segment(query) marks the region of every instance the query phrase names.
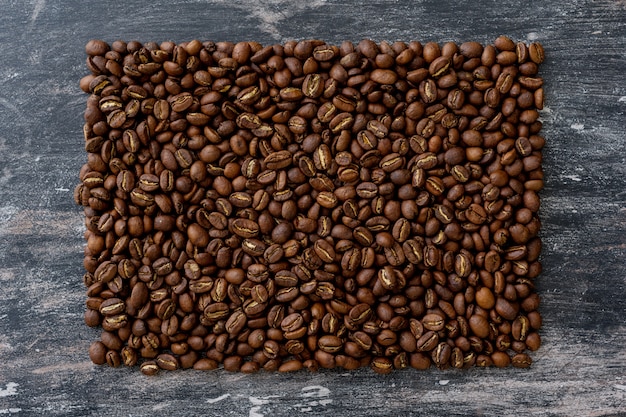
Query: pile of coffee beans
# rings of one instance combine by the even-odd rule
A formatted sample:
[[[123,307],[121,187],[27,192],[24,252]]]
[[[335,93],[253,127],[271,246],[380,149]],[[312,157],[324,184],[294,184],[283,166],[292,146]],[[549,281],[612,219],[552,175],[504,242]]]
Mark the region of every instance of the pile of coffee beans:
[[[404,368],[495,366],[529,367],[531,359],[527,352],[539,349],[541,319],[534,279],[540,274],[539,193],[543,186],[541,120],[544,93],[538,71],[545,53],[539,43],[524,44],[500,35],[490,46],[477,43],[344,42],[337,47],[315,39],[267,46],[254,42],[106,42],[92,39],[86,46],[89,74],[79,84],[87,94],[83,143],[88,154],[73,198],[85,208],[85,284],[87,288],[85,323],[103,330],[88,352],[95,364],[138,366],[146,374],[181,368],[212,369],[247,372],[369,366],[381,374]]]

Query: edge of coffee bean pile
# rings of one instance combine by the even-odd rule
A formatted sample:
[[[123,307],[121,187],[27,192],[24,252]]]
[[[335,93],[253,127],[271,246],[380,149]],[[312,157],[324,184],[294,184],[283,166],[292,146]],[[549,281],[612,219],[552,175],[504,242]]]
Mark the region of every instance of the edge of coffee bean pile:
[[[284,372],[338,367],[350,370],[366,366],[381,374],[404,368],[530,367],[530,352],[539,348],[541,320],[535,282],[540,273],[539,192],[543,188],[541,120],[544,93],[539,68],[545,54],[539,43],[525,44],[500,35],[492,44],[349,41],[337,46],[313,39],[266,46],[253,42],[106,42],[94,39],[86,44],[88,74],[80,80],[80,88],[87,94],[83,142],[87,155],[73,198],[85,211],[86,325],[103,329],[99,340],[92,343],[88,353],[95,364],[136,366],[147,375],[178,369]]]

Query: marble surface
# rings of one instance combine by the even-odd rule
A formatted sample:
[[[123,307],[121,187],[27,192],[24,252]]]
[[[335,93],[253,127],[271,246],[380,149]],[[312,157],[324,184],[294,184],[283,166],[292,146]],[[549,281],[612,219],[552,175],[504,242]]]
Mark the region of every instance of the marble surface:
[[[166,415],[197,416],[388,416],[455,415],[626,416],[626,260],[626,84],[623,73],[626,63],[626,2],[615,0],[498,1],[395,1],[365,2],[260,0],[235,2],[178,0],[124,1],[124,5],[98,1],[0,0],[0,203],[0,414],[26,416],[143,416]],[[84,44],[92,38],[151,41],[216,40],[256,40],[264,44],[292,39],[321,38],[331,43],[366,38],[377,40],[466,41],[492,42],[500,33],[522,41],[541,41],[548,57],[542,68],[547,97],[542,117],[547,144],[544,156],[546,187],[542,194],[543,273],[538,282],[544,320],[542,348],[533,354],[534,364],[529,370],[494,369],[403,371],[382,377],[367,369],[354,372],[330,371],[245,375],[216,371],[205,373],[191,371],[169,372],[149,379],[136,370],[92,366],[86,350],[100,332],[83,325],[84,293],[82,278],[83,219],[81,209],[73,204],[72,192],[85,156],[82,144],[82,114],[87,97],[78,89],[78,80],[86,74]]]

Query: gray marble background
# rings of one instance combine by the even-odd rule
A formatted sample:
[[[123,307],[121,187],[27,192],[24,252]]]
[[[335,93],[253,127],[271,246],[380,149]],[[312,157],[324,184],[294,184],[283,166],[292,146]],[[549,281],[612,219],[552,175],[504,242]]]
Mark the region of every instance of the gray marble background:
[[[626,140],[625,136],[626,86],[626,2],[619,0],[511,1],[385,1],[377,2],[256,0],[252,1],[140,1],[0,0],[0,261],[0,414],[26,416],[376,416],[514,416],[591,416],[626,415],[626,267]],[[542,68],[547,96],[542,118],[548,145],[545,151],[546,188],[542,193],[543,274],[539,280],[544,320],[542,348],[533,354],[534,363],[531,369],[494,369],[402,371],[383,377],[366,369],[355,372],[330,371],[247,375],[213,372],[178,371],[147,378],[134,369],[95,367],[90,362],[86,351],[99,332],[83,325],[84,289],[82,282],[83,211],[72,202],[72,191],[85,156],[82,143],[82,114],[87,97],[78,89],[78,80],[86,74],[84,44],[92,38],[150,41],[218,40],[256,40],[265,44],[303,38],[321,38],[332,43],[369,38],[376,40],[465,41],[492,42],[500,33],[522,41],[541,41],[548,57]]]

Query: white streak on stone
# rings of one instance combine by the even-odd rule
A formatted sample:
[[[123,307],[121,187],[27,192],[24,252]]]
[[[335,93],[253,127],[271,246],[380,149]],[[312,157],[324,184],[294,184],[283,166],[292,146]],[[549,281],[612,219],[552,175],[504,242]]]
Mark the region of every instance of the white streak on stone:
[[[534,41],[538,39],[539,37],[538,33],[534,32],[529,32],[527,36],[527,39],[530,41]]]
[[[160,403],[153,406],[152,409],[156,411],[159,411],[169,406],[169,403],[165,402],[166,403]]]
[[[258,412],[261,408],[261,406],[255,406],[251,408],[249,412],[249,417],[264,417],[264,414],[262,414]]]
[[[216,398],[208,399],[205,401],[210,404],[216,403],[229,397],[231,395],[229,394],[224,394]]]
[[[273,396],[261,397],[256,397],[250,396],[249,401],[254,405],[249,411],[249,417],[264,417],[264,414],[261,414],[260,411],[263,405],[269,404],[271,398],[280,398],[280,396],[272,395]]]
[[[0,409],[0,414],[9,414],[18,413],[22,411],[22,409],[20,408],[10,408],[6,409]]]
[[[302,393],[301,396],[304,397],[317,397],[319,398],[328,396],[330,394],[330,390],[327,388],[322,386],[316,385],[312,386],[308,386],[301,389]]]
[[[5,397],[10,396],[17,395],[17,390],[16,388],[20,385],[14,382],[10,382],[6,384],[6,389],[4,389],[0,388],[0,397]]]
[[[34,22],[37,18],[38,16],[45,6],[45,0],[37,0],[35,3],[31,17],[31,22]]]

